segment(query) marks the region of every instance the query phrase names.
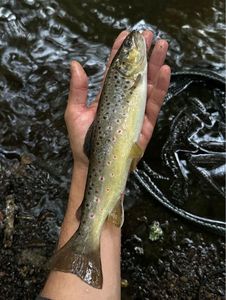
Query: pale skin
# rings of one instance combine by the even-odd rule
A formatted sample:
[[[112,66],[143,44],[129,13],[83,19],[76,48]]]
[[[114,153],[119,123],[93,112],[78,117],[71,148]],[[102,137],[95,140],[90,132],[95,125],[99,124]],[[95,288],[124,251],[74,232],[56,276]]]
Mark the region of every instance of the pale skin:
[[[89,162],[83,151],[84,140],[88,129],[93,121],[95,116],[99,98],[99,95],[91,106],[87,107],[86,103],[88,87],[88,79],[86,74],[81,65],[74,60],[71,64],[71,77],[70,88],[67,107],[65,113],[65,119],[67,126],[70,142],[74,160],[74,165],[68,204],[59,239],[58,247],[62,247],[65,244],[78,228],[79,222],[75,216],[76,212],[80,205],[83,199]],[[56,300],[65,300],[78,299],[89,300],[93,299],[104,300],[119,300],[121,287],[120,266],[121,229],[106,221],[101,236],[101,256],[103,275],[103,289],[96,289],[88,285],[75,275],[56,271],[51,272],[41,293],[41,296]],[[143,125],[138,143],[144,152],[152,135],[156,120],[164,98],[168,89],[170,78],[170,67],[164,64],[168,46],[166,40],[158,40],[150,56],[148,67],[148,91],[146,109]],[[123,31],[117,38],[113,46],[107,67],[106,72],[114,56],[128,33],[127,31]],[[154,35],[149,31],[144,31],[143,34],[145,38],[148,50],[149,49]]]

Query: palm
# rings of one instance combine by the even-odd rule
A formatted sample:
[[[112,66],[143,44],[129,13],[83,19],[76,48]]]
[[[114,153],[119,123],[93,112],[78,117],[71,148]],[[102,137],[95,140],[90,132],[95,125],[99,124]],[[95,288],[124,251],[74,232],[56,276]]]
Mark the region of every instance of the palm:
[[[88,160],[83,151],[83,147],[86,134],[95,117],[99,95],[95,102],[89,107],[86,106],[86,102],[88,87],[88,79],[82,67],[77,62],[73,62],[71,68],[71,74],[72,74],[68,104],[65,114],[65,118],[67,125],[71,146],[74,158],[74,160],[87,166],[88,164]],[[147,102],[145,116],[143,125],[138,143],[143,150],[144,151],[151,137],[162,102],[168,89],[170,77],[170,68],[163,65],[165,59],[168,46],[165,40],[159,40],[156,44],[153,50],[149,61],[148,72],[148,89]],[[112,59],[119,48],[122,42],[128,33],[124,31],[119,36],[114,43],[107,69]],[[149,48],[152,40],[152,33],[145,30],[144,34],[148,48]]]

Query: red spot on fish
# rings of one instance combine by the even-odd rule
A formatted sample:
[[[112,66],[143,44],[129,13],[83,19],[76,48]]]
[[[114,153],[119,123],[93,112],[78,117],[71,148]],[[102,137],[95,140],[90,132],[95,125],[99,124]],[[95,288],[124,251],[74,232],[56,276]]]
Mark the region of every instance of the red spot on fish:
[[[100,198],[95,196],[94,199],[95,202],[98,203],[100,202]]]
[[[100,181],[104,181],[104,177],[102,176],[100,176],[99,179]]]

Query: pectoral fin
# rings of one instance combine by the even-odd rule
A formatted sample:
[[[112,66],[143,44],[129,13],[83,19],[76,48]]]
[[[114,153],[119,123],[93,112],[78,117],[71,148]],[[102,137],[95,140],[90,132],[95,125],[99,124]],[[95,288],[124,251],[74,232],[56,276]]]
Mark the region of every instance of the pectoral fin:
[[[135,80],[133,87],[134,88],[136,88],[140,81],[142,77],[141,74],[138,74],[138,75]]]
[[[117,203],[115,207],[112,211],[108,217],[108,220],[112,223],[117,227],[122,227],[122,226],[124,222],[124,216],[123,199],[123,194]]]
[[[130,155],[130,156],[132,159],[132,161],[130,169],[131,172],[135,170],[139,161],[142,157],[143,155],[143,151],[137,143],[134,143],[131,150]]]

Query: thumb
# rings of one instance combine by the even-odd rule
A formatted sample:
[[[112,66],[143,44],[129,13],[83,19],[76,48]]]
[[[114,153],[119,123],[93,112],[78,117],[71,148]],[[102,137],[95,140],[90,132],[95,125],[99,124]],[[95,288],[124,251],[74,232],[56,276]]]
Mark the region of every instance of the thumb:
[[[69,105],[78,105],[76,104],[82,105],[86,105],[86,102],[88,90],[88,78],[82,66],[76,61],[72,61],[71,66],[71,73],[70,88],[68,102]]]

